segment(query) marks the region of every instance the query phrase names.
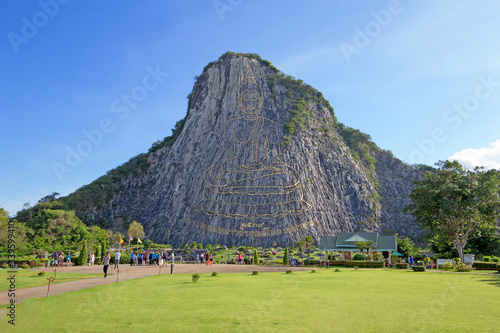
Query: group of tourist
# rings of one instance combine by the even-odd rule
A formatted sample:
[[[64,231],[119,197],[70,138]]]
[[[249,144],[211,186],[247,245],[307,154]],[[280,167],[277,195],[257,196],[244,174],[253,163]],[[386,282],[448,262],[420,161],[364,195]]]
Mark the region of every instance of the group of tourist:
[[[50,258],[52,258],[52,266],[57,266],[60,268],[64,266],[70,266],[72,265],[71,258],[71,253],[69,252],[65,255],[63,251],[59,252],[55,251],[51,256],[50,254]]]
[[[194,260],[194,264],[204,264],[207,266],[208,266],[214,263],[214,256],[212,252],[207,252],[200,254],[196,253],[195,256]]]
[[[139,266],[152,265],[163,266],[169,262],[174,263],[175,261],[175,256],[173,252],[169,253],[169,254],[165,251],[161,251],[161,253],[158,251],[151,251],[139,252],[135,253],[132,251],[130,255],[130,266]]]

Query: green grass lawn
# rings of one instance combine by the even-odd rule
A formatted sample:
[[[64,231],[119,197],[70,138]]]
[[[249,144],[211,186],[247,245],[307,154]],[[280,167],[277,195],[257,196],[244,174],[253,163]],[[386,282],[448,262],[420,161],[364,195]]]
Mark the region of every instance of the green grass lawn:
[[[48,281],[47,278],[55,276],[53,272],[46,272],[44,276],[38,276],[38,271],[30,271],[26,269],[16,270],[16,289],[20,289],[30,287],[34,287],[42,285],[47,285]],[[78,279],[83,279],[96,277],[103,275],[101,274],[69,273],[67,273],[58,271],[56,277],[56,283],[71,281]],[[5,268],[4,270],[0,270],[0,292],[3,292],[9,289],[10,282],[6,279],[11,276],[10,275]]]
[[[30,298],[18,305],[15,328],[7,324],[7,316],[0,321],[0,331],[41,332],[309,332],[482,332],[498,332],[500,325],[500,275],[487,275],[389,270],[356,270],[342,269],[340,273],[331,269],[327,270],[296,272],[291,274],[279,273],[264,273],[254,276],[250,274],[219,274],[216,278],[203,273],[197,283],[192,283],[190,274],[154,276],[87,289],[41,299]]]

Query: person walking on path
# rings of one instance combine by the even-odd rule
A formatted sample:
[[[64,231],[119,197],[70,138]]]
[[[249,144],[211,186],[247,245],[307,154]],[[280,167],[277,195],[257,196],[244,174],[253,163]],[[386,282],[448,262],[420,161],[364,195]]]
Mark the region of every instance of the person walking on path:
[[[93,251],[90,255],[90,266],[94,266],[95,259],[95,255]]]
[[[120,256],[121,256],[119,251],[118,249],[115,253],[115,261],[114,268],[116,269],[120,268],[119,267]]]
[[[59,268],[62,268],[64,261],[64,254],[62,251],[59,256],[59,258],[58,262]]]
[[[109,266],[110,260],[109,252],[107,252],[103,259],[103,267],[104,279],[105,277],[106,279]]]
[[[135,252],[131,251],[130,258],[130,266],[133,266],[134,262],[134,253]]]
[[[409,266],[410,270],[411,269],[414,263],[414,259],[413,256],[410,256],[408,260]]]
[[[67,265],[71,266],[71,253],[69,252],[66,256],[66,266],[69,266]]]

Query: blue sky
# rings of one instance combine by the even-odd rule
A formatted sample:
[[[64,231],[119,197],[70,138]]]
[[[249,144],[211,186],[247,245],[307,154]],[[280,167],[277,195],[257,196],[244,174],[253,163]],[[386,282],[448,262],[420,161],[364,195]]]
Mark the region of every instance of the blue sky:
[[[207,1],[123,1],[117,2],[61,0],[21,1],[0,1],[0,105],[2,124],[0,134],[0,205],[13,215],[28,201],[33,205],[42,197],[55,191],[66,195],[87,184],[136,155],[147,151],[152,143],[169,135],[176,121],[184,117],[195,76],[201,74],[203,67],[227,51],[258,53],[285,73],[301,79],[322,92],[334,108],[339,121],[371,135],[375,143],[409,164],[420,163],[431,165],[452,156],[467,166],[483,165],[489,168],[500,168],[500,38],[500,4],[495,1],[267,1],[233,0]]]

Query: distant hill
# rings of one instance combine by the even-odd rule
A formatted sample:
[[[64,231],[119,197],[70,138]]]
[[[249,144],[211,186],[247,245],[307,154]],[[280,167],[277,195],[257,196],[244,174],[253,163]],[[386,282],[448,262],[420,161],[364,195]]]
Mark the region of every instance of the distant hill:
[[[143,224],[148,238],[158,243],[184,244],[194,241],[206,244],[238,245],[242,244],[269,245],[274,241],[283,246],[293,244],[305,235],[312,235],[318,242],[322,236],[361,230],[390,234],[411,235],[418,233],[418,225],[402,211],[413,186],[413,179],[422,177],[422,172],[402,162],[377,146],[368,135],[338,122],[331,106],[319,91],[299,80],[280,72],[268,61],[255,54],[239,54],[228,52],[204,68],[188,98],[188,109],[185,118],[177,122],[170,136],[152,146],[148,152],[137,156],[86,186],[61,199],[86,223],[125,230],[133,219]]]

